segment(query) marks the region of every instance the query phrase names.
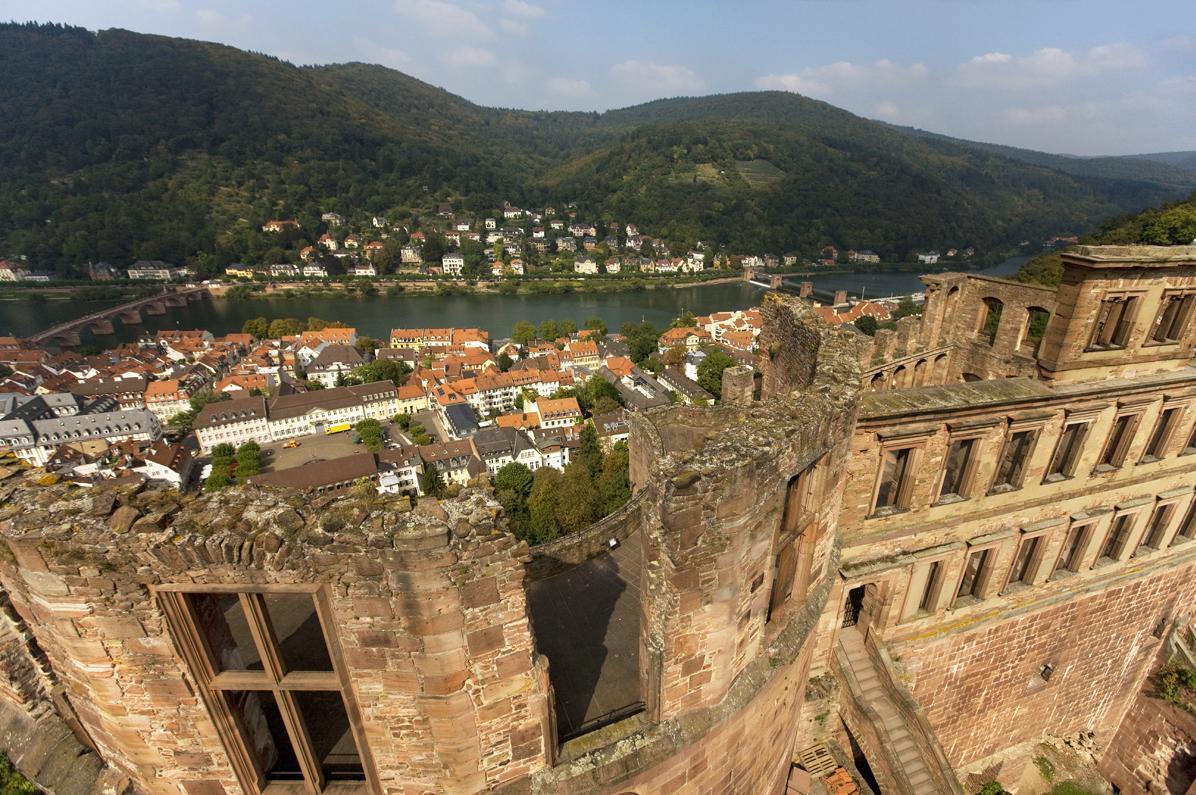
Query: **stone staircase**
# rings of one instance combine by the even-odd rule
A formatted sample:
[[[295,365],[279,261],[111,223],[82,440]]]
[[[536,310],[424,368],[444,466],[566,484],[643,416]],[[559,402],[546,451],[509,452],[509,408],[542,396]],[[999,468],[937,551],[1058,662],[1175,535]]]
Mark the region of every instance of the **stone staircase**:
[[[853,734],[868,735],[869,742],[858,736],[884,794],[893,792],[911,795],[962,792],[929,727],[917,710],[913,700],[895,680],[891,671],[879,669],[873,653],[867,647],[863,636],[855,627],[841,630],[837,655],[842,681],[848,688],[856,713]],[[865,732],[860,724],[863,720],[870,724]]]

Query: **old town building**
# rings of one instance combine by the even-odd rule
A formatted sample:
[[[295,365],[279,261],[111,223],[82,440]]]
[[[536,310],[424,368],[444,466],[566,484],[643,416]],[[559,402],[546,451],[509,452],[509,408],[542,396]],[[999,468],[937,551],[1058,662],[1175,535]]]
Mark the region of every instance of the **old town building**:
[[[481,487],[438,502],[351,488],[335,494],[250,486],[196,498],[136,487],[77,489],[2,468],[0,519],[0,720],[2,749],[49,791],[229,794],[352,788],[381,793],[778,793],[801,790],[827,759],[867,775],[885,793],[964,793],[992,779],[1015,785],[1043,737],[1085,736],[1101,772],[1124,792],[1163,791],[1159,778],[1183,776],[1186,714],[1157,709],[1148,679],[1170,655],[1196,604],[1196,371],[1191,362],[1196,333],[1196,247],[1083,247],[1066,255],[1058,290],[963,274],[928,276],[924,312],[870,338],[823,322],[799,299],[770,294],[762,308],[755,366],[725,370],[719,406],[666,406],[628,414],[632,500],[589,529],[529,549],[509,533],[499,503]],[[457,451],[444,444],[446,481]]]

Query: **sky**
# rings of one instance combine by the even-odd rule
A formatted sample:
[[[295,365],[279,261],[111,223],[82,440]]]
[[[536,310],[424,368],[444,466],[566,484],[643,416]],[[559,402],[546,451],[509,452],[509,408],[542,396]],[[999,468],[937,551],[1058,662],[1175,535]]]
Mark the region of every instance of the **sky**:
[[[532,109],[603,110],[665,97],[770,89],[797,92],[872,118],[964,138],[1080,155],[1196,150],[1196,7],[1191,0],[762,0],[656,0],[592,2],[561,0],[293,0],[283,3],[249,0],[0,0],[0,19],[64,22],[95,30],[112,27],[219,42],[305,64],[363,61],[392,67],[481,104]]]

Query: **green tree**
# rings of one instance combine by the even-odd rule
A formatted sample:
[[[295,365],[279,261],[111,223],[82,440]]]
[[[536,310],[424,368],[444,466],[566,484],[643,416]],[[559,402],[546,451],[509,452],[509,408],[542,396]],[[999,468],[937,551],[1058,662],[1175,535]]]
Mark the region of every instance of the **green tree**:
[[[242,327],[242,333],[248,334],[257,339],[263,339],[267,337],[269,332],[269,325],[268,320],[264,317],[257,317],[245,321]]]
[[[598,494],[592,474],[586,463],[580,459],[571,462],[566,467],[560,481],[555,510],[558,525],[562,533],[573,533],[585,528],[598,518],[599,504]]]
[[[384,446],[384,430],[381,424],[377,419],[369,418],[356,423],[355,429],[361,440],[368,450],[372,452],[380,452]]]
[[[585,320],[583,324],[584,328],[589,330],[596,331],[599,339],[604,338],[607,333],[607,324],[600,318],[596,317],[592,317]]]
[[[512,339],[517,345],[526,346],[532,344],[537,339],[537,330],[534,324],[527,321],[519,321],[514,324],[512,331]]]
[[[525,539],[530,543],[536,544],[551,540],[561,534],[556,513],[558,501],[558,492],[562,479],[561,473],[551,467],[545,466],[536,470],[531,490],[527,499],[528,514],[527,535]]]
[[[557,339],[561,335],[557,321],[549,319],[541,322],[538,327],[538,335],[540,339],[546,342],[551,342]]]
[[[231,396],[226,392],[216,393],[209,389],[200,392],[190,398],[189,403],[189,409],[178,413],[169,419],[168,424],[171,428],[181,431],[191,431],[194,421],[199,412],[209,403],[230,400]]]
[[[678,367],[682,367],[686,360],[688,353],[687,347],[683,344],[677,344],[666,350],[662,360],[666,366]]]
[[[214,464],[203,484],[203,489],[205,493],[211,493],[232,485],[231,468],[226,465],[222,465],[218,466]]]
[[[411,367],[404,362],[392,359],[380,359],[356,367],[351,371],[354,378],[359,379],[361,383],[371,383],[383,381],[389,381],[398,386],[403,384],[411,372]]]
[[[512,462],[500,468],[495,477],[495,494],[507,515],[517,537],[523,538],[526,534],[529,515],[527,502],[535,476],[527,466],[517,462]]]
[[[603,457],[596,430],[592,423],[587,422],[583,427],[580,433],[577,447],[572,451],[571,456],[572,461],[579,461],[585,465],[592,477],[597,477],[602,468]]]
[[[721,397],[721,388],[722,374],[725,369],[735,364],[734,359],[720,348],[712,347],[706,350],[706,358],[698,365],[697,382],[705,390],[717,398]]]
[[[504,352],[498,357],[497,361],[500,372],[508,372],[514,364],[514,360]]]
[[[598,476],[596,486],[603,516],[608,515],[623,505],[631,497],[629,479],[629,457],[627,444],[621,441],[614,445],[604,458],[601,472]]]
[[[237,475],[240,480],[257,475],[261,468],[261,452],[260,447],[255,441],[250,441],[243,444],[237,449],[235,458],[237,465]]]
[[[642,365],[657,349],[657,341],[660,335],[659,329],[650,322],[645,321],[640,323],[627,322],[623,324],[620,330],[627,346],[630,358],[635,362]]]
[[[302,330],[302,324],[298,319],[292,318],[278,318],[270,322],[267,336],[273,339],[280,339],[286,336],[293,336],[299,334]]]
[[[690,328],[695,326],[696,322],[696,317],[692,311],[688,310],[684,310],[681,315],[674,319],[670,324],[670,328]]]
[[[909,296],[903,296],[900,300],[897,307],[892,314],[892,319],[896,320],[904,317],[919,314],[921,310],[913,301]]]
[[[443,497],[447,491],[442,477],[438,469],[432,463],[425,463],[422,471],[419,477],[419,486],[422,494],[439,498]]]
[[[382,347],[377,339],[367,335],[359,335],[356,339],[354,345],[358,351],[364,355],[371,355],[377,348]]]
[[[319,331],[323,330],[329,326],[329,323],[321,318],[314,316],[309,316],[306,322],[306,331]]]
[[[571,336],[577,333],[578,329],[576,322],[570,319],[566,319],[558,321],[558,334],[561,336]]]
[[[865,315],[857,319],[854,323],[857,329],[869,336],[874,336],[879,326],[877,319],[873,316]]]

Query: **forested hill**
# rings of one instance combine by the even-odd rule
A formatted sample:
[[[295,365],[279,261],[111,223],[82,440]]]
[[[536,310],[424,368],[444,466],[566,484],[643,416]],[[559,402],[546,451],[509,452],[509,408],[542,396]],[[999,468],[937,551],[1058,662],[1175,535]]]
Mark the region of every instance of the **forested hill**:
[[[1091,245],[1131,245],[1136,244],[1159,245],[1183,245],[1196,243],[1196,192],[1187,199],[1108,221],[1097,230],[1083,238],[1081,243]],[[1056,251],[1043,254],[1023,264],[1014,278],[1023,281],[1055,286],[1061,282],[1062,270],[1061,251]]]
[[[379,213],[405,223],[447,199],[466,212],[490,212],[505,200],[528,205],[577,201],[582,218],[636,223],[646,232],[683,246],[702,238],[742,253],[814,252],[823,244],[870,249],[901,258],[922,247],[973,246],[983,250],[1047,235],[1086,230],[1105,217],[1154,205],[1192,189],[1196,176],[1168,163],[1125,159],[1101,173],[1076,173],[1045,154],[1034,163],[990,147],[912,134],[794,94],[766,92],[666,100],[605,113],[526,112],[482,107],[391,69],[360,64],[305,67],[219,45],[121,31],[7,24],[0,31],[0,256],[25,253],[34,267],[67,269],[93,259],[122,264],[141,258],[194,263],[209,271],[233,261],[257,262],[277,253],[262,242],[259,227],[269,217],[298,217],[307,231],[318,234],[320,212],[335,211],[356,218]]]

